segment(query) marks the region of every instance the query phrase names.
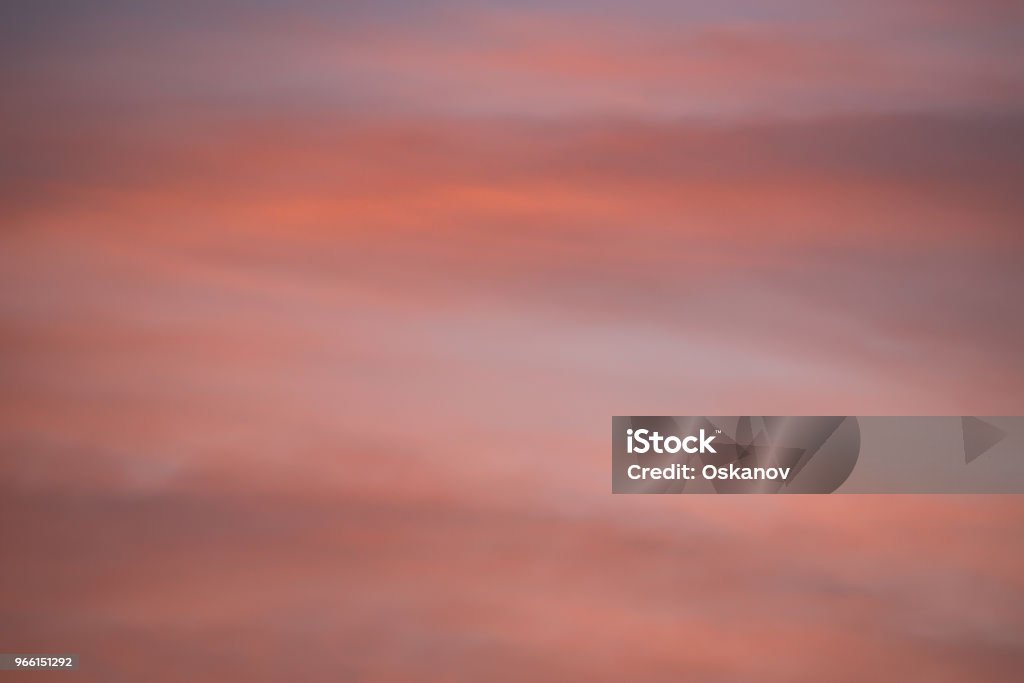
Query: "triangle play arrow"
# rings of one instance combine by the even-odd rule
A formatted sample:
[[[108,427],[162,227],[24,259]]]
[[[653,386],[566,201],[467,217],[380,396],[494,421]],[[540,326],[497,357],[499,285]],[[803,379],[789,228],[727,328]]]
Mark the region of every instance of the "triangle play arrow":
[[[965,462],[969,463],[993,447],[1007,436],[1006,432],[994,426],[975,417],[964,416],[962,420],[962,427],[964,444]]]

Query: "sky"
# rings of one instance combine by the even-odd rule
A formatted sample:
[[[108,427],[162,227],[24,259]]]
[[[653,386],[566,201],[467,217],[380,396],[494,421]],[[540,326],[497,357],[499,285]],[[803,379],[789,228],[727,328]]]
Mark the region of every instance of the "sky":
[[[0,526],[9,545],[0,564],[0,651],[78,651],[84,680],[546,680],[851,681],[879,675],[946,681],[1011,680],[1024,662],[1024,575],[1020,497],[941,496],[756,498],[612,497],[608,429],[611,415],[1020,415],[1024,406],[1024,329],[1019,302],[1024,291],[1024,5],[1006,0],[623,2],[615,0],[526,2],[72,2],[40,0],[0,6]]]

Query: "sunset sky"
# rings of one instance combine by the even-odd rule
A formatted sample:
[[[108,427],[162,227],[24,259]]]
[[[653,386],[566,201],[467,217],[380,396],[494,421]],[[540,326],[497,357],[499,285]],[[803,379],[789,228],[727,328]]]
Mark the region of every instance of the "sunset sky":
[[[1011,0],[718,1],[637,0],[174,2],[17,0],[0,4],[0,566],[0,652],[79,652],[82,681],[676,681],[1015,680],[1024,664],[1024,500],[1020,497],[612,497],[609,485],[611,415],[1022,415],[1024,407],[1024,4]]]

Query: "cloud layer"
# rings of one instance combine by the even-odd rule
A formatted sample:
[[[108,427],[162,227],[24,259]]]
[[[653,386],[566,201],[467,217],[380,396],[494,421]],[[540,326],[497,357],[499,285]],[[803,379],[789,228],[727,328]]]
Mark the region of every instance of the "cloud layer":
[[[5,650],[79,650],[85,680],[622,680],[860,680],[873,675],[946,681],[1011,680],[1023,662],[1024,554],[1017,539],[1024,508],[1015,498],[635,499],[609,496],[607,426],[612,414],[1020,414],[1024,401],[1020,318],[1024,121],[1020,7],[1011,2],[804,3],[647,3],[318,3],[6,3],[1,11],[4,133],[0,133],[0,508],[13,553],[0,566],[0,642]]]

